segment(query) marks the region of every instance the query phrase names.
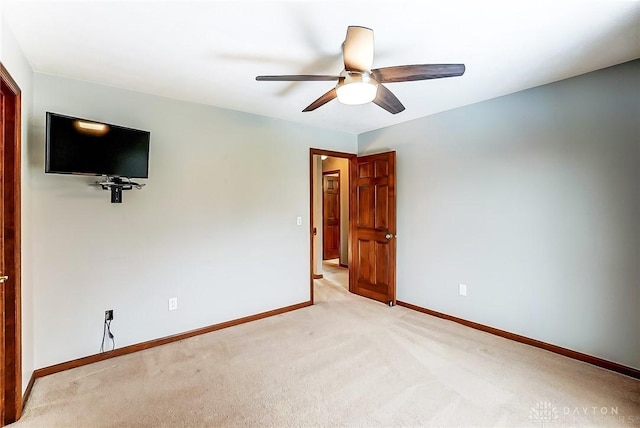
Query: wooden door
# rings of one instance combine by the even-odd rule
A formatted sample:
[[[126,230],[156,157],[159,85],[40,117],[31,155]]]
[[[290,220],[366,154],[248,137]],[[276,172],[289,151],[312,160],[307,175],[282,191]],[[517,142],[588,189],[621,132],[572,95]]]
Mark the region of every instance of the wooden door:
[[[22,402],[21,374],[20,288],[20,89],[0,62],[0,279],[0,307],[2,315],[0,332],[0,427],[13,422],[20,417]]]
[[[339,258],[340,254],[340,180],[339,171],[331,171],[323,173],[323,260]]]
[[[350,177],[350,204],[352,211],[350,222],[352,233],[352,259],[350,263],[350,290],[354,293],[395,306],[396,222],[395,173],[395,151],[379,154],[360,157],[351,160]]]
[[[4,195],[4,182],[3,178],[4,174],[4,126],[5,122],[4,117],[4,103],[5,97],[2,88],[0,88],[0,276],[3,279],[0,279],[0,360],[2,360],[0,366],[0,426],[5,426],[5,412],[4,393],[6,381],[5,380],[5,366],[4,361],[5,357],[5,342],[4,338],[5,314],[4,302],[5,296],[4,288],[5,284],[4,271],[5,273],[4,252],[5,245],[4,242],[4,223],[3,219]]]

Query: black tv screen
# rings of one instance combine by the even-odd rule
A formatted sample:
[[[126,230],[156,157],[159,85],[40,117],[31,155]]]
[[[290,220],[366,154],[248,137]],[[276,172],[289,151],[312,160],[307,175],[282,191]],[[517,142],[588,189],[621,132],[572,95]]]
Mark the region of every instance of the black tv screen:
[[[46,119],[46,162],[45,173],[52,173],[96,175],[104,175],[114,177],[148,178],[148,167],[150,132],[128,128],[110,124],[47,112]]]

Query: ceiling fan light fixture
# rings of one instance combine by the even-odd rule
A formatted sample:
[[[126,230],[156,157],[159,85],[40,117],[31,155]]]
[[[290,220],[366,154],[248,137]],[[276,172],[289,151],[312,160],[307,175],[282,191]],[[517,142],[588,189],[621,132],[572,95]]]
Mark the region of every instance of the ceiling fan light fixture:
[[[373,101],[377,95],[378,83],[373,79],[369,73],[349,72],[343,72],[344,79],[341,79],[336,86],[336,92],[338,100],[343,104],[352,105],[358,105],[367,103]]]

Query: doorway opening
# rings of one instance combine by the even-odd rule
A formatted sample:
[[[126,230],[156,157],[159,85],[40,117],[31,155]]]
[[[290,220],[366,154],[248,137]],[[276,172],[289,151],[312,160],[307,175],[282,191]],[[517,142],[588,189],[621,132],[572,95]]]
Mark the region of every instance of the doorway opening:
[[[314,281],[324,280],[325,273],[336,273],[333,269],[346,268],[344,277],[348,278],[347,284],[337,284],[351,292],[393,306],[396,302],[396,226],[395,151],[361,156],[351,154],[310,148],[310,210],[311,214],[310,231],[310,300],[314,303]],[[339,236],[325,241],[323,237],[326,227],[336,227],[337,223],[346,226],[340,228]],[[324,214],[323,203],[332,198],[334,202],[329,202],[332,213]],[[334,261],[334,266],[324,266],[329,260]],[[344,168],[337,167],[338,162],[343,162]],[[325,246],[332,258],[326,257]],[[328,178],[339,175],[339,179]],[[341,219],[336,219],[339,211]],[[337,191],[338,185],[342,191]]]
[[[311,300],[314,301],[314,286],[334,285],[349,291],[349,268],[351,251],[350,246],[351,239],[349,218],[350,214],[350,177],[351,159],[356,158],[355,154],[316,149],[310,149],[311,193]]]

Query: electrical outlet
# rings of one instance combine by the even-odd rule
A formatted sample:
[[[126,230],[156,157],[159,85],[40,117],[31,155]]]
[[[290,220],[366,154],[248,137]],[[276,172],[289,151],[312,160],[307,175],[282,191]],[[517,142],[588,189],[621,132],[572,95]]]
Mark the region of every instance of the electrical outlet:
[[[105,313],[105,321],[109,321],[113,320],[114,316],[113,312],[115,312],[112,310],[106,310]]]
[[[177,297],[172,297],[174,298],[169,298],[168,303],[168,310],[171,311],[176,310],[178,307],[178,301]]]
[[[299,215],[296,219],[296,224],[299,226],[303,225],[302,224],[302,217],[300,216]]]
[[[459,284],[459,295],[462,296],[467,296],[467,285],[463,284]]]

